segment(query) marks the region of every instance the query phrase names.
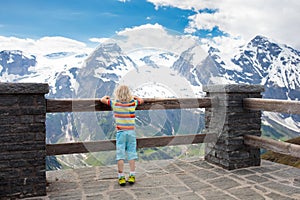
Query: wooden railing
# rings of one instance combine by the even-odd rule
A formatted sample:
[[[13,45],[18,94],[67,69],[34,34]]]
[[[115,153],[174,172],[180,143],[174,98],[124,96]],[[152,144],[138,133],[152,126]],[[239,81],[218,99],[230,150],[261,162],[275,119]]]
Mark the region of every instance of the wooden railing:
[[[261,110],[266,111],[283,113],[294,114],[300,114],[300,101],[280,100],[271,99],[251,98],[246,98],[243,100],[244,108],[252,110]]]
[[[47,113],[66,112],[82,112],[105,111],[111,111],[110,107],[100,102],[100,99],[76,99],[78,100],[70,99],[47,99]],[[145,98],[143,104],[138,106],[136,110],[146,110],[169,109],[173,109],[196,108],[206,108],[211,107],[211,98],[187,98],[177,99],[173,98],[165,99],[159,99]]]
[[[211,142],[216,140],[216,135],[212,134],[185,134],[187,135],[166,136],[142,138],[137,138],[137,147],[140,148],[153,147],[168,146]],[[99,99],[83,99],[75,100],[69,99],[65,100],[47,99],[47,113],[68,112],[82,112],[105,111],[111,111],[110,107],[101,103]],[[115,148],[115,140],[105,140],[103,141],[67,143],[57,144],[47,144],[46,149],[47,155],[55,155],[81,153],[114,150]],[[187,98],[185,99],[145,99],[145,103],[137,107],[137,110],[175,109],[206,108],[210,108],[212,105],[212,98]],[[298,101],[277,100],[271,99],[249,98],[245,98],[243,101],[243,105],[245,109],[267,111],[294,114],[300,114],[300,102]],[[275,152],[293,156],[300,158],[300,145],[291,144],[286,142],[282,142],[271,139],[246,135],[244,138],[245,144],[264,149],[270,150]]]
[[[245,134],[244,139],[245,144],[256,147],[261,148],[263,148],[274,152],[292,156],[300,158],[300,145],[293,144],[285,142],[278,141],[271,139],[261,137],[250,135],[246,135]]]
[[[137,148],[142,148],[168,146],[191,144],[201,143],[206,142],[210,142],[215,140],[215,135],[211,134],[183,134],[185,135],[166,136],[162,136],[142,138],[137,138]],[[61,100],[51,99],[47,99],[47,113],[68,112],[82,112],[105,111],[111,111],[111,108],[105,104],[101,103],[99,99],[83,99],[75,100],[69,99]],[[46,149],[47,155],[55,155],[68,154],[83,153],[103,151],[115,150],[115,140],[102,140],[104,141],[84,142],[67,143],[55,144],[47,144]],[[169,109],[179,109],[202,108],[206,108],[211,107],[211,98],[193,98],[179,99],[171,98],[169,99],[144,99],[144,104],[138,106],[136,110],[146,110]]]
[[[243,105],[245,109],[266,111],[283,113],[294,114],[300,114],[300,101],[293,101],[269,99],[251,98],[245,98],[243,101]],[[260,148],[263,148],[274,152],[292,156],[300,158],[300,145],[293,144],[285,142],[273,140],[273,139],[258,137],[257,136],[245,135],[244,140],[245,144]]]
[[[196,144],[200,143],[215,141],[215,134],[190,134],[188,135],[164,136],[153,137],[141,138],[137,138],[137,148],[144,148],[157,147],[170,146],[190,144]],[[103,141],[85,142],[68,143],[56,144],[50,144],[46,145],[47,155],[58,155],[67,154],[84,153],[93,152],[106,151],[115,150],[116,140],[101,140]]]

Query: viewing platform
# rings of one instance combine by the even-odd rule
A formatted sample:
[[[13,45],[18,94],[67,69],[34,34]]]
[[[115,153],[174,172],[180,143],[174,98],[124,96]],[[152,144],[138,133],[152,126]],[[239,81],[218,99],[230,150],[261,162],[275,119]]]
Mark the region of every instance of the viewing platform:
[[[206,94],[205,98],[167,99],[144,99],[145,103],[137,108],[138,110],[173,109],[205,109],[205,129],[199,133],[180,132],[151,137],[143,137],[137,138],[137,148],[150,148],[204,143],[204,158],[198,157],[194,159],[177,160],[137,161],[137,183],[132,186],[120,187],[117,182],[116,175],[116,165],[111,166],[87,167],[82,169],[46,171],[46,156],[88,153],[115,150],[116,139],[91,141],[78,141],[70,143],[46,144],[46,115],[51,113],[70,112],[111,112],[111,108],[101,103],[99,99],[46,99],[44,95],[49,92],[49,84],[21,83],[0,83],[0,199],[16,199],[20,198],[35,199],[137,199],[188,199],[192,200],[203,199],[240,199],[244,200],[273,199],[279,200],[300,199],[300,169],[261,160],[261,148],[294,157],[300,159],[300,145],[275,140],[262,135],[261,124],[262,111],[266,111],[291,114],[300,114],[300,101],[269,99],[262,99],[263,86],[240,84],[218,85],[204,86],[203,90]]]
[[[127,183],[125,187],[119,186],[116,177],[116,165],[110,166],[103,166],[64,170],[48,171],[47,176],[48,185],[47,188],[47,196],[31,198],[27,199],[38,199],[42,200],[53,199],[61,200],[65,199],[76,200],[117,200],[121,199],[136,200],[152,199],[175,200],[238,200],[262,200],[266,199],[287,200],[292,200],[300,199],[300,169],[264,160],[262,160],[261,166],[238,169],[229,171],[207,162],[200,158],[192,158],[194,159],[162,160],[137,162],[137,181],[133,186]],[[129,166],[125,165],[125,171],[129,171]]]

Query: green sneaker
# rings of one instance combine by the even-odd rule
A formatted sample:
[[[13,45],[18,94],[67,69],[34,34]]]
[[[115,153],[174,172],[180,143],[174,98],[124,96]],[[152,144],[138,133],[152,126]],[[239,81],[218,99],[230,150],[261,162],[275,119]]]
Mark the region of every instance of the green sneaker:
[[[134,184],[135,182],[135,176],[134,175],[130,175],[128,179],[128,181],[130,184]]]
[[[123,176],[119,178],[119,182],[118,180],[120,186],[125,186],[126,184],[126,180],[124,176]]]

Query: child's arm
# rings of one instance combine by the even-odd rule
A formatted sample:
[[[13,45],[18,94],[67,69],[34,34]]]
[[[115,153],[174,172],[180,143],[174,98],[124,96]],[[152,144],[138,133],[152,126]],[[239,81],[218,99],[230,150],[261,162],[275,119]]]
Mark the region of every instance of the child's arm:
[[[104,96],[101,98],[101,102],[107,105],[110,105],[110,97],[108,96]]]
[[[143,104],[144,102],[144,100],[143,99],[136,96],[132,97],[135,99],[133,100],[137,100],[139,105]]]

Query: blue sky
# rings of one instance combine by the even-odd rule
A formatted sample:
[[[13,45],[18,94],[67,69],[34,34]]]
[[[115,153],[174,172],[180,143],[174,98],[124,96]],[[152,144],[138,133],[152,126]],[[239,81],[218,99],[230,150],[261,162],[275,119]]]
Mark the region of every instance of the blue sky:
[[[153,24],[158,23],[169,29],[183,33],[188,23],[188,16],[196,13],[191,10],[184,10],[172,7],[168,7],[156,10],[153,4],[142,0],[133,0],[129,2],[122,2],[114,0],[53,0],[49,1],[43,0],[14,0],[1,2],[0,15],[0,35],[7,36],[14,36],[24,38],[37,38],[45,36],[62,36],[82,41],[87,42],[89,38],[96,37],[109,37],[115,34],[116,31],[120,31],[127,27],[131,27],[149,23]]]
[[[242,38],[247,42],[257,35],[263,35],[277,41],[300,49],[300,41],[298,35],[300,31],[300,0],[253,0],[249,1],[241,0],[1,0],[0,15],[0,36],[10,37],[38,39],[47,36],[61,36],[88,43],[90,38],[95,38],[110,37],[126,28],[131,28],[148,24],[158,24],[168,29],[176,31],[183,34],[190,34],[205,38],[209,37],[214,39],[219,40],[220,36],[226,36],[234,38]]]

